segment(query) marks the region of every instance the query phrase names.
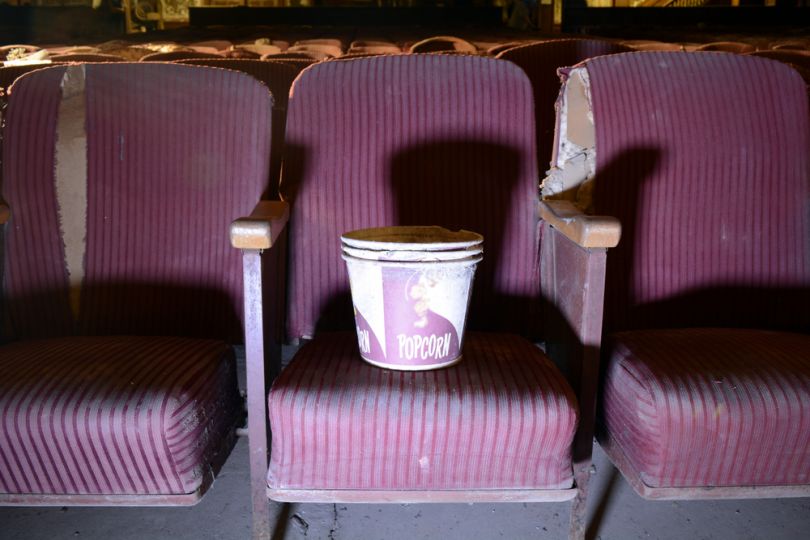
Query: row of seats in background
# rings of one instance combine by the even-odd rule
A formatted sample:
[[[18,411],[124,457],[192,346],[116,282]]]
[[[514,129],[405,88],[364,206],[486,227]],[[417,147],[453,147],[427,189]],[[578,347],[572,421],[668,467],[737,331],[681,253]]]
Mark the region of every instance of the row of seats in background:
[[[422,40],[400,42],[382,39],[348,41],[338,38],[321,38],[293,40],[262,37],[242,42],[221,39],[183,43],[167,41],[140,44],[117,41],[85,46],[65,46],[7,45],[0,47],[0,61],[38,61],[50,59],[54,61],[169,61],[181,59],[221,57],[247,59],[282,59],[323,60],[328,58],[380,54],[444,52],[495,56],[506,49],[530,43],[536,40],[493,41],[489,39],[465,39],[453,36],[434,36]],[[645,40],[613,40],[633,50],[650,51],[720,51],[744,54],[780,51],[787,55],[810,52],[810,40],[786,39],[775,41],[756,40],[752,42],[724,41],[705,43],[679,43]]]
[[[273,115],[265,88],[234,72],[146,63],[59,67],[23,78],[12,91],[6,131],[3,191],[13,216],[6,238],[6,304],[21,331],[16,342],[0,348],[5,405],[3,504],[180,504],[198,500],[229,447],[228,428],[237,416],[235,377],[219,363],[228,357],[216,343],[155,338],[87,338],[35,341],[72,317],[73,296],[51,290],[72,275],[59,238],[53,133],[59,130],[60,102],[75,88],[99,98],[86,101],[87,149],[88,170],[86,253],[79,333],[159,335],[164,332],[239,340],[240,274],[243,270],[252,492],[256,537],[269,538],[267,496],[288,501],[573,500],[571,537],[582,538],[600,354],[605,363],[599,435],[611,458],[641,495],[653,498],[797,496],[808,495],[808,286],[808,120],[806,88],[796,74],[777,62],[737,55],[664,52],[625,55],[626,46],[597,40],[562,40],[514,47],[498,54],[521,65],[529,80],[510,62],[458,55],[392,55],[320,64],[302,74],[280,62],[231,59],[192,60],[249,72],[266,84],[275,98]],[[435,223],[481,231],[488,243],[471,305],[471,329],[510,333],[470,334],[463,363],[440,374],[383,373],[358,361],[352,332],[322,334],[319,330],[352,327],[346,275],[335,246],[342,231],[397,222]],[[551,126],[574,126],[572,101],[555,115],[554,100],[577,93],[571,70],[563,72],[569,94],[561,93],[557,69],[583,63],[598,145],[592,208],[621,221],[624,241],[606,256],[618,238],[616,219],[586,217],[566,200],[541,204],[542,243],[537,241],[537,183],[550,155],[563,168]],[[275,383],[268,406],[264,357],[280,329],[260,319],[285,311],[287,338],[312,338]],[[168,428],[140,413],[126,416],[116,407],[146,397],[200,408],[176,411]],[[227,223],[249,212],[262,193],[276,200],[280,159],[284,159],[284,202],[262,205],[231,231],[244,259],[227,252]],[[128,367],[106,368],[114,386],[70,387],[100,374],[64,360],[112,358]],[[79,410],[92,432],[83,435],[77,423],[42,420],[34,410]],[[545,340],[550,358],[569,369],[567,381],[538,348],[516,334]],[[81,401],[99,394],[115,397],[111,411]],[[289,268],[287,295],[278,274],[262,275],[261,259],[270,270]],[[215,306],[178,315],[181,306],[208,300]],[[446,418],[419,416],[416,399],[429,411],[446,409]],[[270,147],[282,117],[287,145]],[[115,463],[93,461],[93,444],[115,449],[98,455]],[[111,225],[130,216],[138,234]],[[61,454],[52,447],[73,438],[82,441]],[[181,474],[169,477],[165,464],[179,462]],[[274,434],[268,463],[266,418]],[[217,278],[195,273],[197,267],[220,271]],[[130,482],[137,492],[109,493]],[[113,188],[123,179],[134,183],[120,193]],[[51,229],[45,247],[35,233]],[[48,225],[23,226],[51,215]],[[91,283],[105,274],[120,281]],[[142,284],[168,274],[167,283]]]

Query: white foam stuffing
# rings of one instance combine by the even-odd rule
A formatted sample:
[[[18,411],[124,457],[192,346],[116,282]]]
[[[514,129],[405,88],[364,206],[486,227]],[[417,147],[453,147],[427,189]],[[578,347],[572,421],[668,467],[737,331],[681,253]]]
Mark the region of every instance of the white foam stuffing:
[[[553,198],[563,196],[576,199],[576,204],[582,208],[589,208],[591,201],[592,182],[595,172],[596,150],[595,146],[584,147],[574,142],[568,137],[569,121],[569,92],[580,90],[587,105],[585,113],[587,122],[591,128],[594,124],[593,113],[591,105],[590,81],[586,67],[571,69],[565,91],[562,95],[559,117],[559,133],[556,159],[541,186],[541,195],[545,198]]]

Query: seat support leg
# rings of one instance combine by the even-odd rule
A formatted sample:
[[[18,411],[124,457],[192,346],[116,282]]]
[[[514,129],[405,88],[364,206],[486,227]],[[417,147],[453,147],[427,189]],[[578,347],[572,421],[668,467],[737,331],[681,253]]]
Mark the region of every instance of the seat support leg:
[[[575,479],[577,487],[577,494],[572,502],[569,533],[569,540],[584,540],[587,528],[586,515],[586,509],[587,495],[589,487],[589,482],[590,472],[588,467],[584,470],[577,471],[575,475]]]

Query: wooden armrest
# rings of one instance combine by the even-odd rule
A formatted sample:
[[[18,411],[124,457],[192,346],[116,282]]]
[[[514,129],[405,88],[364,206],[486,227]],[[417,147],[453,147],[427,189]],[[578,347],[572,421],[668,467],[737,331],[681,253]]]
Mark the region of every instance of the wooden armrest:
[[[284,228],[289,218],[289,206],[288,202],[263,200],[256,205],[250,216],[237,219],[230,225],[230,236],[232,246],[239,249],[246,249],[259,250],[268,249],[273,246]]]
[[[570,240],[582,247],[589,248],[609,248],[614,247],[618,244],[621,234],[621,226],[619,221],[615,218],[607,216],[594,216],[586,215],[570,201],[562,200],[546,200],[539,203],[538,213],[540,218],[547,222]]]
[[[9,220],[11,213],[10,207],[4,202],[0,201],[0,225],[5,224]]]

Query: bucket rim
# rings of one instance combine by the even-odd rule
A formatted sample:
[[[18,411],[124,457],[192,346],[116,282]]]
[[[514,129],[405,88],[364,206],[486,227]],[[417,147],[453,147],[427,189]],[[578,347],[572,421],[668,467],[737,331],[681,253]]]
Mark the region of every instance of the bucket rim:
[[[436,262],[457,260],[481,254],[483,254],[483,246],[479,245],[464,249],[441,251],[403,250],[370,250],[343,245],[340,251],[355,258],[375,261],[424,262]]]
[[[348,254],[342,250],[341,257],[348,262],[355,262],[392,267],[406,267],[417,268],[421,266],[455,265],[464,266],[473,266],[479,263],[483,258],[483,253],[480,252],[463,258],[454,259],[412,260],[372,259],[359,257]]]
[[[483,236],[476,232],[464,230],[453,231],[439,226],[393,226],[389,227],[376,227],[353,230],[340,235],[342,243],[351,247],[380,251],[394,251],[398,250],[413,251],[448,251],[462,249],[482,244]]]

